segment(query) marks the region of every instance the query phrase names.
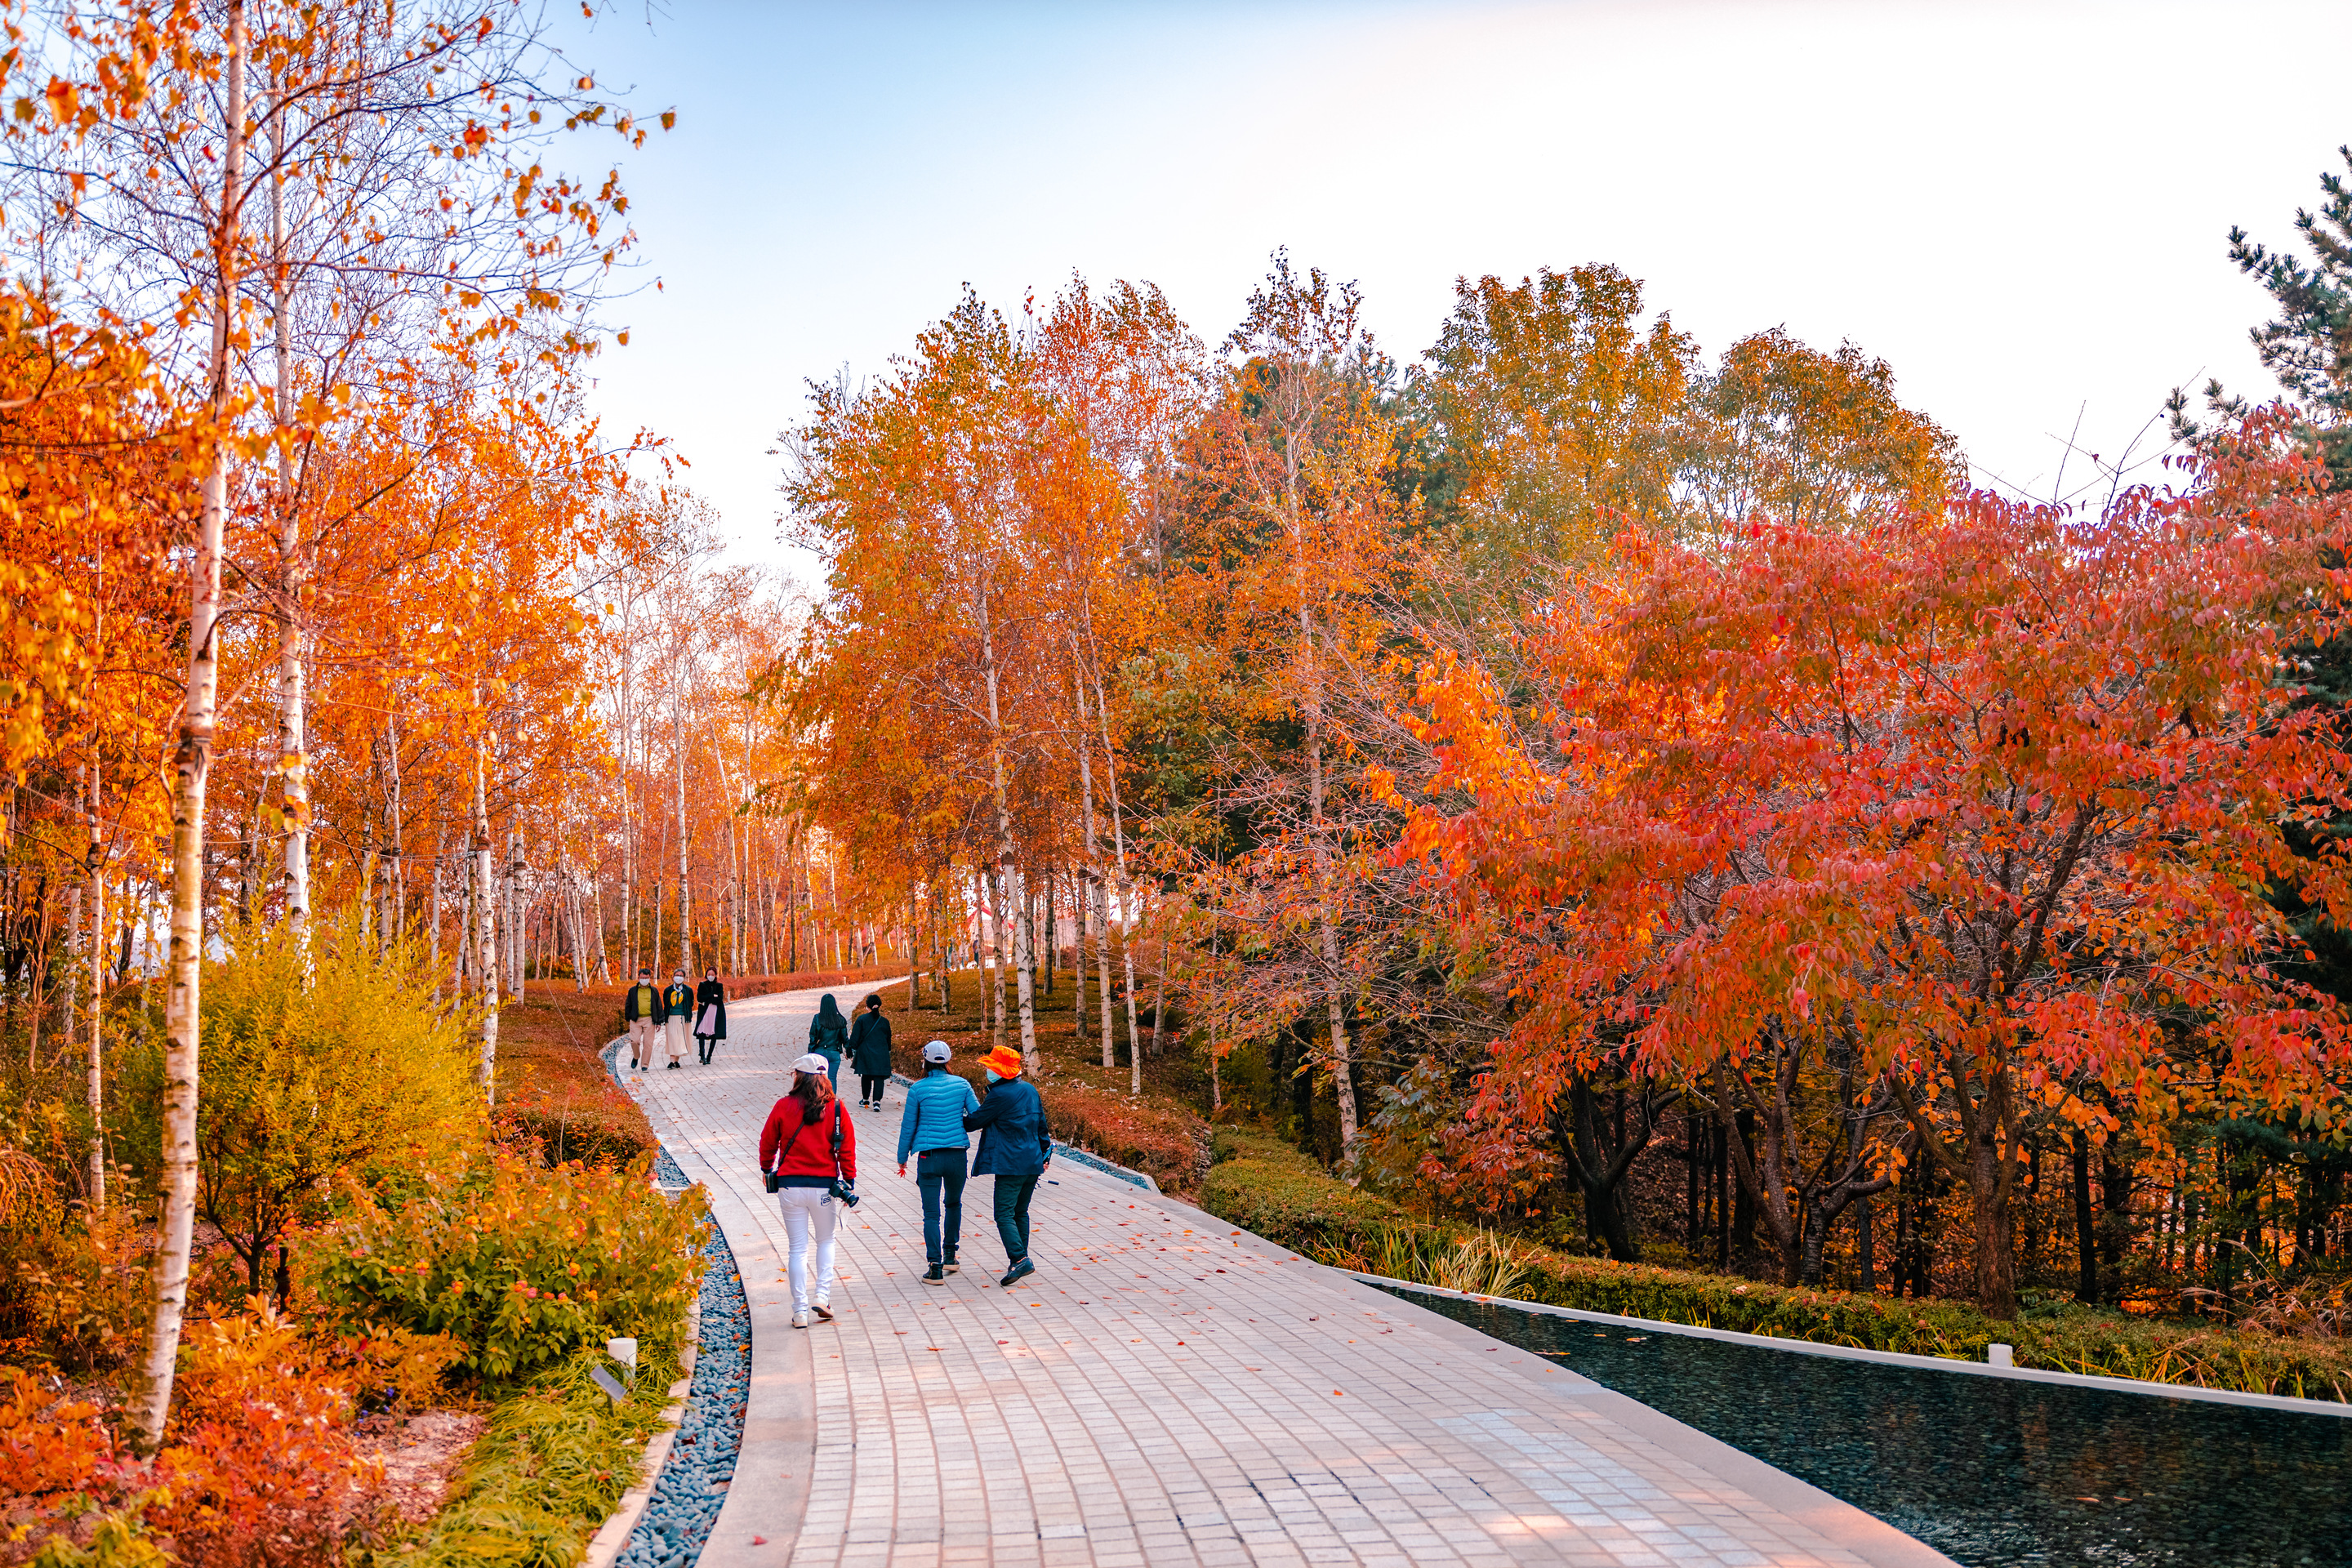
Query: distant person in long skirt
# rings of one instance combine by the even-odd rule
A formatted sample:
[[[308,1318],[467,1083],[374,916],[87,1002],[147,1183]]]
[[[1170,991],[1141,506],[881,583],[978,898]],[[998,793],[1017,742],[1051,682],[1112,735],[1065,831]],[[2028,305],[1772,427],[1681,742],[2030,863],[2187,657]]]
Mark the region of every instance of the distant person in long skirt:
[[[773,1106],[760,1135],[759,1156],[763,1174],[772,1173],[788,1237],[788,1272],[794,1302],[792,1327],[808,1328],[812,1311],[818,1320],[831,1321],[830,1296],[835,1279],[835,1178],[853,1184],[856,1175],[854,1124],[833,1092],[825,1062],[812,1053],[796,1060],[789,1091]]]
[[[675,973],[673,983],[664,993],[665,1027],[669,1058],[667,1068],[674,1071],[680,1068],[694,1009],[695,991],[688,985],[686,971],[682,967]]]
[[[980,1059],[990,1081],[985,1100],[962,1118],[963,1127],[982,1132],[971,1173],[994,1175],[994,1216],[1009,1265],[999,1284],[1008,1288],[1035,1270],[1030,1254],[1030,1205],[1035,1188],[1051,1161],[1051,1139],[1042,1096],[1023,1076],[1023,1058],[1009,1047],[999,1046]]]
[[[829,993],[823,995],[817,1014],[812,1022],[809,1038],[810,1051],[827,1059],[833,1086],[837,1095],[841,1064],[848,1037],[847,1022],[840,1012],[835,996]]]
[[[860,1107],[878,1111],[883,1109],[884,1092],[893,1070],[891,1026],[883,1011],[882,998],[877,994],[867,995],[852,1027],[849,1038],[849,1062],[859,1078],[861,1093]]]
[[[694,1029],[701,1063],[706,1066],[712,1061],[717,1042],[726,1037],[726,992],[714,967],[709,969],[696,994],[696,1015]]]

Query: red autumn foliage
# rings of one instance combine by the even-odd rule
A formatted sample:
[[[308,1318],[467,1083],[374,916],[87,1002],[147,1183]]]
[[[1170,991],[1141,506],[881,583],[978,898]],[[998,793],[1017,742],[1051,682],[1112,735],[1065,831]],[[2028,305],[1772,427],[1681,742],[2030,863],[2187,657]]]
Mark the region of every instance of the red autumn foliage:
[[[2104,1136],[2111,1100],[2159,1129],[2185,1111],[2242,1106],[2322,1120],[2336,1113],[2328,1075],[2352,1056],[2342,1007],[2282,972],[2304,953],[2269,893],[2287,887],[2341,923],[2352,911],[2345,861],[2297,857],[2281,829],[2352,807],[2352,778],[2316,708],[2297,707],[2291,652],[2324,641],[2342,623],[2348,510],[2305,459],[2255,439],[2180,493],[2129,492],[2095,518],[1972,497],[1933,518],[1895,518],[1849,534],[1765,527],[1697,549],[1622,542],[1622,570],[1557,600],[1523,637],[1538,698],[1516,710],[1482,670],[1441,667],[1423,685],[1449,800],[1417,812],[1404,850],[1428,858],[1469,938],[1495,957],[1524,1006],[1474,1105],[1471,1156],[1500,1178],[1567,1087],[1601,1063],[1678,1075],[1728,1108],[1745,1073],[1769,1080],[1793,1051],[1849,1051],[1899,1131],[1882,1159],[1933,1158],[1973,1194],[1978,1296],[2004,1315],[2016,1307],[2008,1211],[2025,1107],[2037,1100]]]

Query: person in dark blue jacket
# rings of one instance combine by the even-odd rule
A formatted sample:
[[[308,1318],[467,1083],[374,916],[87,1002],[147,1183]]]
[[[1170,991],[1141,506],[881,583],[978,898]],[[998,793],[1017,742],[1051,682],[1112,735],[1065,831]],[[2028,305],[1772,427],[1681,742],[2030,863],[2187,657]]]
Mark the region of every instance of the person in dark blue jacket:
[[[1051,1140],[1044,1103],[1036,1089],[1022,1078],[1023,1059],[1017,1052],[1001,1045],[981,1059],[991,1081],[986,1100],[961,1118],[964,1129],[981,1131],[982,1137],[971,1173],[994,1175],[994,1215],[1009,1265],[999,1284],[1008,1288],[1035,1270],[1030,1256],[1030,1205],[1035,1188],[1051,1160]]]
[[[925,1077],[910,1087],[905,1100],[898,1151],[898,1174],[904,1177],[909,1152],[917,1155],[918,1179],[923,1206],[928,1268],[924,1282],[937,1285],[957,1268],[969,1135],[965,1128],[965,1115],[980,1107],[969,1083],[946,1070],[951,1051],[944,1042],[934,1040],[924,1047]]]

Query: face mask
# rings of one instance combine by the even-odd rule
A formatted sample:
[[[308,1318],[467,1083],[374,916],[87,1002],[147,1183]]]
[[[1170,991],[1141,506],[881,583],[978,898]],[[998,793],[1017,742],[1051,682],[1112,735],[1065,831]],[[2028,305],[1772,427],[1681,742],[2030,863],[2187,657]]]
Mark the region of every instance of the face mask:
[[[984,1069],[988,1081],[992,1084],[1003,1081],[1000,1074],[992,1069]]]

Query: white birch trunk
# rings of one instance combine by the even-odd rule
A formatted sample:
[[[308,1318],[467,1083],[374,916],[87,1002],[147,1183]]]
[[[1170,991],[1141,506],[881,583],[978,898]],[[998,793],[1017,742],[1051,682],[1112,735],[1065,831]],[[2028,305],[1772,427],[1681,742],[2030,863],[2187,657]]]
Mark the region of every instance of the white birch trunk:
[[[1340,959],[1332,909],[1333,860],[1327,830],[1321,737],[1323,719],[1318,654],[1314,643],[1311,616],[1302,597],[1298,616],[1307,679],[1302,683],[1307,721],[1306,743],[1309,788],[1309,839],[1315,884],[1316,910],[1334,1083],[1340,1126],[1343,1161],[1351,1170],[1357,1151],[1358,1109],[1352,1076],[1350,1042],[1346,1026]]]
[[[676,817],[678,838],[678,868],[679,875],[677,912],[680,971],[691,972],[693,968],[690,885],[689,880],[689,840],[687,819],[686,765],[686,736],[683,704],[674,703],[674,724],[676,760]]]
[[[1076,994],[1073,1004],[1076,1015],[1083,1018],[1087,979],[1083,935],[1091,905],[1095,919],[1100,986],[1100,1064],[1107,1069],[1116,1068],[1111,974],[1109,962],[1108,907],[1103,883],[1093,788],[1090,738],[1083,675],[1073,669],[1082,804],[1085,855],[1084,883],[1078,901],[1080,929],[1075,963]]]
[[[473,833],[475,945],[478,973],[477,978],[483,1006],[481,1048],[477,1078],[488,1100],[494,1100],[494,1076],[497,1054],[499,994],[494,850],[487,806],[486,758],[483,743],[478,742]]]
[[[190,1274],[197,1181],[196,1152],[203,926],[205,804],[218,713],[218,624],[230,454],[219,428],[230,411],[230,337],[236,287],[236,236],[245,152],[247,29],[244,0],[226,0],[226,113],[219,207],[208,216],[214,269],[206,401],[216,428],[206,435],[198,521],[190,569],[189,662],[173,757],[171,801],[173,881],[165,1016],[161,1210],[155,1271],[156,1300],[133,1426],[136,1449],[151,1456],[160,1447],[168,1414]]]
[[[91,1129],[88,1157],[88,1188],[92,1215],[103,1214],[107,1200],[107,1165],[104,1144],[102,1051],[104,964],[106,944],[104,858],[100,811],[100,771],[94,763],[89,769],[85,869],[89,911],[89,981],[90,1000],[88,1021],[87,1102]]]
[[[1006,1013],[1005,982],[998,955],[999,937],[1002,930],[1000,907],[995,889],[995,879],[985,868],[975,868],[975,883],[979,900],[975,910],[982,911],[975,920],[974,944],[977,948],[979,929],[984,921],[990,936],[984,960],[986,978],[994,1003],[992,1016],[992,1045],[999,1047],[1003,1044]]]
[[[1122,811],[1118,783],[1117,759],[1108,723],[1107,701],[1098,674],[1095,679],[1096,713],[1106,754],[1105,771],[1118,877],[1120,945],[1125,978],[1125,1008],[1130,1067],[1130,1094],[1140,1095],[1143,1085],[1143,1071],[1135,1002],[1136,983],[1133,958],[1134,894],[1125,856]]]
[[[985,595],[981,598],[982,665],[990,733],[992,796],[997,830],[998,890],[1000,908],[1009,900],[1016,875],[1015,847],[1010,806],[993,629]],[[1034,982],[1025,961],[1027,943],[1024,931],[1015,933],[1019,963],[1015,968],[1023,1058],[1034,1078],[1039,1063],[1035,1035]]]
[[[270,181],[271,279],[275,373],[273,416],[278,433],[279,591],[282,600],[278,645],[278,771],[283,795],[283,882],[287,923],[299,933],[307,933],[311,912],[310,855],[311,816],[307,771],[304,575],[295,488],[296,475],[290,433],[294,417],[289,260],[282,172],[283,128],[279,116],[272,116],[272,128],[279,157]]]

